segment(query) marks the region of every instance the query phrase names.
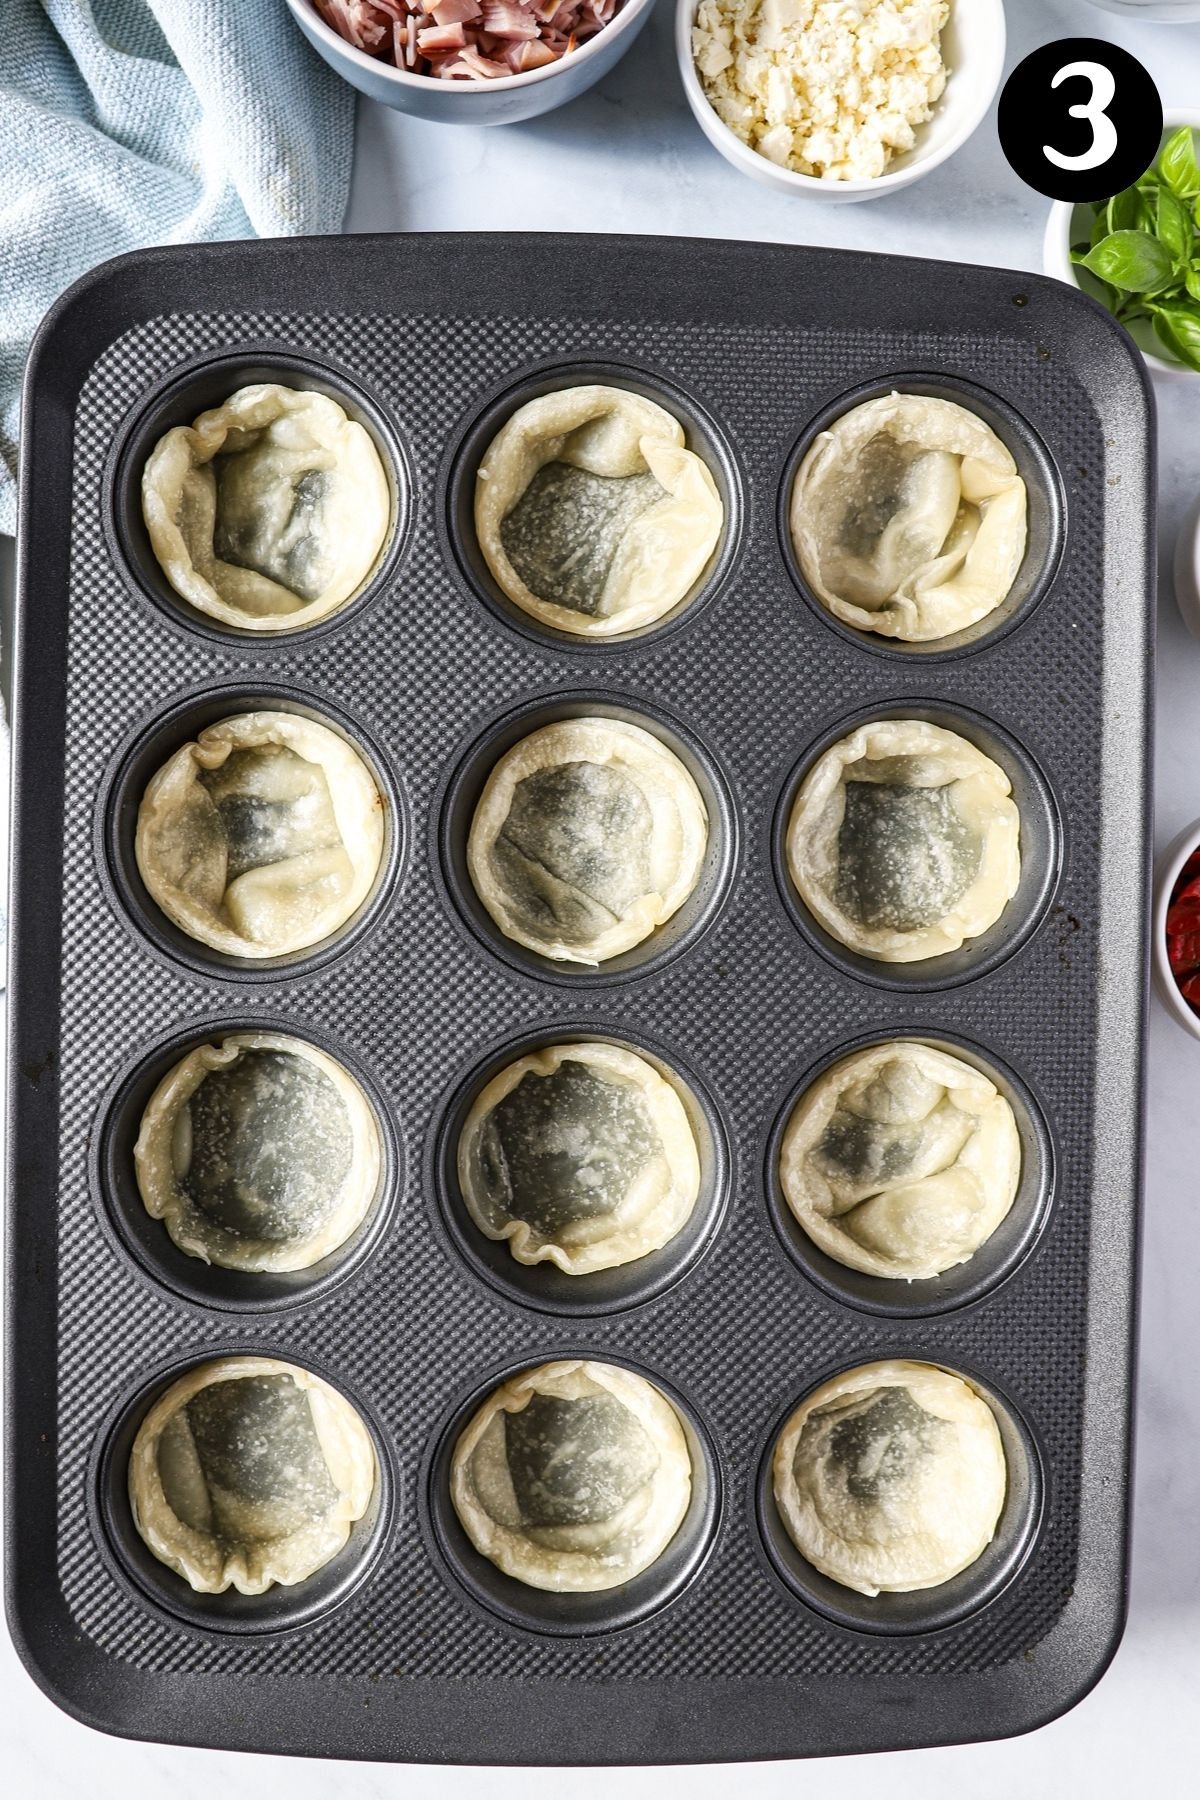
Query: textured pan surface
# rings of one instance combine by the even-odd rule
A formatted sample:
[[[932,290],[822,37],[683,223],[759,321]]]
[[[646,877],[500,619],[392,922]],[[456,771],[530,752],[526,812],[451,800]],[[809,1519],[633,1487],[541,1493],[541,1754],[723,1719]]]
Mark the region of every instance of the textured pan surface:
[[[1095,1679],[1117,1642],[1123,1613],[1138,1181],[1149,691],[1152,455],[1145,379],[1121,332],[1073,290],[1022,274],[791,248],[645,239],[451,237],[337,240],[166,250],[108,265],[67,295],[45,327],[29,369],[21,542],[8,1239],[8,1605],[22,1653],[62,1705],[108,1730],[212,1745],[422,1760],[619,1762],[784,1756],[965,1740],[1020,1731],[1060,1711]],[[385,1241],[331,1292],[260,1316],[206,1310],[158,1284],[115,1235],[96,1185],[102,1106],[121,1074],[175,1035],[261,1010],[274,1024],[330,1034],[368,1067],[403,1145],[404,1182]],[[105,530],[109,462],[148,392],[194,358],[295,352],[351,378],[393,424],[409,463],[414,517],[401,560],[378,598],[310,639],[222,645],[126,585]],[[383,750],[409,816],[402,877],[369,928],[324,966],[251,981],[188,970],[145,941],[106,875],[105,808],[121,751],[185,694],[287,689],[360,725]],[[434,1188],[438,1124],[456,1089],[502,1043],[584,1021],[676,1052],[722,1111],[732,1187],[715,1242],[678,1282],[646,1303],[603,1317],[558,1319],[505,1298],[458,1255]],[[387,1442],[396,1484],[390,1538],[369,1576],[326,1618],[265,1639],[192,1628],[149,1606],[114,1557],[93,1482],[105,1422],[167,1368],[233,1347],[296,1355],[360,1396]],[[518,969],[479,942],[446,888],[440,842],[442,798],[463,757],[507,712],[570,691],[680,721],[728,780],[737,816],[737,864],[714,918],[673,958],[608,985]],[[998,724],[1027,749],[1047,778],[1063,821],[1061,877],[1047,914],[1015,956],[978,980],[932,992],[871,986],[817,955],[788,916],[771,866],[772,819],[797,758],[841,716],[908,696],[960,705]],[[1050,1127],[1057,1178],[1046,1227],[1025,1263],[989,1298],[933,1318],[886,1318],[841,1304],[808,1281],[777,1237],[764,1195],[765,1145],[798,1076],[844,1043],[881,1034],[964,1037],[1025,1081]],[[493,398],[551,365],[577,363],[685,393],[722,437],[741,489],[739,539],[713,599],[646,644],[553,648],[499,618],[469,587],[448,539],[448,483],[458,445]],[[607,1635],[567,1638],[518,1629],[472,1601],[442,1566],[427,1503],[440,1426],[500,1370],[577,1350],[630,1362],[678,1391],[712,1438],[721,1486],[718,1534],[689,1584],[661,1611]],[[971,381],[1017,411],[1049,451],[1065,493],[1065,552],[1051,591],[1012,632],[947,660],[880,655],[828,626],[798,594],[777,537],[779,480],[805,427],[841,392],[904,372]],[[756,1525],[756,1480],[770,1433],[789,1406],[836,1367],[896,1353],[946,1362],[1004,1394],[1039,1445],[1046,1481],[1045,1522],[1016,1580],[984,1610],[943,1631],[889,1638],[846,1629],[807,1609],[776,1574]]]

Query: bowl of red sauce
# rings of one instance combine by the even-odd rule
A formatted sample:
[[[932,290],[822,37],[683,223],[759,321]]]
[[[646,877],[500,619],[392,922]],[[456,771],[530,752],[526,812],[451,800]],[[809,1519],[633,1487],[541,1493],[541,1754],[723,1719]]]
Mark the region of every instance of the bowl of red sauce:
[[[1196,1038],[1200,1039],[1200,820],[1195,821],[1177,836],[1160,860],[1156,871],[1153,914],[1153,974],[1159,997],[1179,1023]]]

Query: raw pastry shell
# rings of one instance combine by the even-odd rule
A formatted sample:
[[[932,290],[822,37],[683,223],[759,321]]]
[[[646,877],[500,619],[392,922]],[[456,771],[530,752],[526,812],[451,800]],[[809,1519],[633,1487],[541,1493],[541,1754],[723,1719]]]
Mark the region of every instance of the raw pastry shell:
[[[789,512],[792,542],[803,575],[823,604],[836,618],[859,630],[914,643],[931,643],[959,632],[991,614],[1007,598],[1020,571],[1027,545],[1027,493],[1010,450],[981,418],[957,403],[930,396],[894,393],[857,405],[816,436],[805,455],[794,479]],[[875,610],[848,600],[832,590],[823,577],[820,506],[848,500],[858,492],[858,458],[869,442],[884,432],[901,442],[949,452],[961,458],[959,476],[962,499],[978,507],[982,516],[973,540],[963,553],[943,552],[906,579],[886,604]]]
[[[1009,1213],[1017,1191],[1021,1169],[1021,1143],[1012,1107],[986,1075],[953,1055],[914,1040],[891,1040],[865,1048],[839,1061],[810,1086],[794,1107],[781,1143],[779,1168],[781,1191],[794,1218],[818,1248],[844,1266],[881,1278],[911,1280],[932,1278],[968,1260],[987,1241]],[[961,1228],[936,1240],[923,1239],[924,1255],[881,1252],[857,1241],[838,1221],[853,1214],[854,1206],[839,1215],[827,1181],[812,1159],[846,1089],[866,1082],[897,1057],[913,1062],[923,1074],[943,1085],[952,1104],[974,1119],[975,1129],[948,1170],[932,1176],[880,1182],[880,1194],[912,1186],[917,1209],[925,1182],[940,1182],[945,1172],[954,1176],[966,1199],[975,1198],[976,1204]]]
[[[656,621],[681,601],[700,578],[719,542],[724,520],[723,505],[711,473],[700,457],[686,448],[684,429],[665,408],[628,390],[596,384],[560,389],[521,405],[491,442],[478,469],[475,500],[475,533],[486,564],[503,593],[524,612],[552,628],[578,636],[601,637],[633,631]],[[503,545],[500,528],[541,467],[563,461],[600,476],[620,479],[649,471],[667,492],[625,530],[612,561],[597,614],[584,613],[534,594],[518,574]]]
[[[138,1187],[149,1216],[162,1221],[175,1244],[187,1255],[223,1268],[251,1272],[284,1272],[308,1269],[341,1247],[365,1219],[379,1186],[382,1156],[379,1132],[374,1113],[358,1084],[336,1060],[304,1040],[274,1031],[251,1031],[228,1034],[218,1043],[199,1044],[178,1061],[159,1083],[146,1106],[133,1153]],[[352,1136],[352,1160],[337,1197],[319,1231],[306,1237],[284,1241],[246,1238],[206,1217],[182,1190],[174,1170],[173,1138],[178,1115],[210,1072],[232,1066],[244,1051],[279,1050],[311,1063],[332,1082],[345,1107]]]
[[[788,1420],[779,1437],[773,1457],[773,1486],[776,1503],[789,1536],[799,1553],[819,1571],[844,1586],[864,1595],[918,1591],[939,1586],[976,1562],[995,1535],[1007,1491],[1007,1462],[994,1414],[982,1396],[962,1378],[934,1365],[899,1360],[869,1363],[836,1376],[809,1394]],[[849,1540],[840,1532],[838,1519],[823,1515],[813,1499],[798,1487],[792,1464],[805,1422],[815,1410],[891,1385],[907,1389],[924,1410],[957,1426],[960,1446],[968,1446],[960,1468],[942,1489],[945,1505],[942,1520],[932,1521],[892,1504],[895,1542]]]
[[[365,762],[346,741],[328,727],[291,712],[260,711],[233,715],[203,729],[195,741],[182,745],[151,778],[139,807],[135,843],[136,861],[147,890],[169,919],[194,940],[229,956],[266,959],[303,950],[323,941],[353,916],[368,896],[378,873],[384,850],[383,799]],[[353,874],[347,891],[326,905],[315,919],[290,925],[285,922],[268,942],[248,937],[233,929],[168,872],[174,828],[186,808],[199,771],[219,769],[234,750],[281,744],[324,771],[335,821]]]
[[[568,1275],[580,1275],[629,1263],[665,1245],[679,1233],[693,1212],[700,1188],[700,1163],[694,1135],[677,1089],[641,1056],[614,1043],[596,1042],[550,1046],[518,1058],[494,1076],[475,1099],[461,1131],[457,1161],[459,1185],[468,1211],[478,1229],[493,1242],[507,1242],[511,1255],[526,1267],[549,1262]],[[568,1061],[589,1065],[606,1081],[635,1090],[642,1097],[648,1117],[658,1134],[665,1168],[644,1169],[615,1213],[577,1221],[552,1241],[543,1237],[526,1221],[509,1216],[489,1198],[479,1170],[481,1139],[492,1111],[529,1075],[545,1079]]]
[[[954,731],[917,719],[888,719],[862,725],[824,751],[805,776],[792,807],[786,835],[787,866],[796,890],[815,918],[837,942],[875,961],[902,963],[923,960],[952,952],[994,926],[1017,889],[1020,880],[1019,815],[1007,776],[998,764]],[[886,926],[864,926],[844,912],[834,899],[838,859],[838,837],[845,810],[845,774],[853,765],[914,756],[929,758],[932,771],[954,785],[954,805],[981,838],[981,858],[976,876],[952,907],[936,923],[906,931]],[[918,785],[936,787],[944,782],[931,780]]]
[[[692,893],[700,877],[708,839],[708,814],[696,783],[679,758],[649,731],[620,719],[578,718],[545,725],[521,740],[501,757],[487,779],[470,827],[467,849],[468,870],[477,895],[505,937],[550,959],[595,966],[639,944],[678,910]],[[517,783],[538,771],[577,760],[612,766],[637,783],[652,814],[651,890],[586,947],[532,935],[512,913],[505,891],[490,868],[490,853],[507,820]]]
[[[197,611],[230,627],[259,634],[292,630],[317,622],[339,609],[364,585],[378,561],[391,523],[392,498],[380,455],[366,428],[348,418],[339,403],[320,393],[267,382],[240,388],[218,407],[201,414],[191,426],[175,426],[160,438],[145,465],[142,480],[142,508],[151,548],[171,587]],[[362,514],[362,525],[352,533],[344,517],[333,521],[333,530],[342,534],[343,552],[337,571],[320,595],[308,601],[265,574],[221,561],[215,554],[210,533],[197,567],[197,545],[190,545],[180,521],[195,509],[195,497],[189,495],[189,479],[230,445],[266,432],[283,420],[294,443],[280,453],[283,460],[295,452],[295,439],[307,436],[311,450],[333,458]]]
[[[690,1505],[692,1469],[685,1433],[673,1405],[648,1380],[625,1368],[591,1361],[575,1360],[548,1363],[515,1375],[494,1390],[461,1433],[453,1453],[450,1482],[452,1503],[466,1534],[476,1550],[512,1578],[536,1589],[553,1592],[594,1592],[618,1587],[646,1569],[659,1557],[678,1531]],[[520,1412],[538,1392],[569,1400],[607,1392],[631,1411],[656,1446],[660,1463],[651,1480],[610,1520],[571,1527],[541,1529],[537,1534],[543,1541],[496,1521],[477,1498],[472,1475],[472,1456],[493,1419],[501,1412]]]
[[[151,1407],[138,1430],[130,1456],[128,1482],[130,1503],[137,1532],[157,1559],[175,1571],[198,1593],[221,1593],[232,1587],[246,1595],[261,1594],[273,1585],[294,1586],[328,1563],[348,1541],[352,1525],[367,1513],[377,1482],[377,1464],[371,1436],[353,1406],[336,1390],[306,1369],[270,1358],[242,1354],[200,1364],[175,1381]],[[213,1536],[187,1526],[173,1511],[164,1493],[157,1465],[159,1439],[170,1418],[204,1388],[225,1380],[286,1374],[307,1393],[314,1426],[331,1480],[341,1495],[337,1505],[308,1528],[250,1546],[223,1548]]]

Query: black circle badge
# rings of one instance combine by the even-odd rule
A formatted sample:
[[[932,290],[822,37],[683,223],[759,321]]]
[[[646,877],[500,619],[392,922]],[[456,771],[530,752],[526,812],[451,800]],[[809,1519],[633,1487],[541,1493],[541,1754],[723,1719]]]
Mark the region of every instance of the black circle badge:
[[[1163,131],[1163,109],[1153,78],[1136,58],[1114,44],[1090,38],[1068,38],[1043,46],[1026,57],[1009,76],[999,102],[998,127],[1001,146],[1010,166],[1030,187],[1054,199],[1077,202],[1105,199],[1134,184],[1157,156]]]

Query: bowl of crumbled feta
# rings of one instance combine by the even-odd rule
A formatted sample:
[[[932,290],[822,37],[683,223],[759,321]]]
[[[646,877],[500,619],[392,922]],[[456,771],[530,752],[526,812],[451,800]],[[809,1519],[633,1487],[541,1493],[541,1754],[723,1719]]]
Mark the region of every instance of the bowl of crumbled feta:
[[[678,0],[676,27],[677,52],[688,104],[709,141],[735,168],[788,192],[834,201],[864,200],[906,186],[952,156],[980,124],[1001,85],[1006,36],[1003,0]]]

